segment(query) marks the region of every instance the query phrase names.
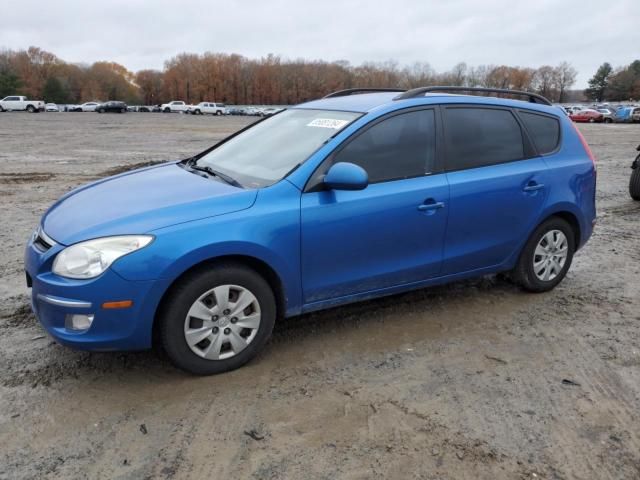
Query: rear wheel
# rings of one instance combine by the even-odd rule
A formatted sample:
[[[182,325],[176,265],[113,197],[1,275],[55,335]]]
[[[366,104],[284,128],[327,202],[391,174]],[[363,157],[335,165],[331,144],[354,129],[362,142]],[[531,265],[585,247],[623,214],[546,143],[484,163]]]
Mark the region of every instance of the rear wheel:
[[[629,185],[629,193],[633,200],[640,201],[640,165],[638,165],[632,172]],[[638,163],[640,164],[640,160]]]
[[[165,351],[174,365],[193,374],[206,375],[221,373],[238,368],[253,358],[266,342],[271,334],[276,316],[276,306],[274,294],[267,282],[253,270],[238,264],[223,264],[215,267],[199,270],[186,276],[172,292],[158,318],[161,341]]]
[[[512,274],[513,278],[526,290],[533,292],[543,292],[551,290],[562,281],[570,267],[575,250],[575,237],[572,227],[564,220],[558,217],[552,217],[537,227],[527,242],[521,254],[517,265]]]
[[[120,111],[120,113],[125,113],[126,111],[126,109],[125,108],[121,108]]]
[[[105,111],[105,109],[103,108],[97,109],[97,112],[100,113],[104,113]]]

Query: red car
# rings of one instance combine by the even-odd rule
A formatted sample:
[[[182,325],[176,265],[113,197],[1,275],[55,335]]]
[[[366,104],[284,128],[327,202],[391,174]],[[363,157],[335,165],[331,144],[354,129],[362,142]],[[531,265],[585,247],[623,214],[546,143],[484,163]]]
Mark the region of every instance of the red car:
[[[568,116],[575,122],[586,122],[593,123],[597,122],[600,123],[604,121],[604,115],[598,111],[589,109],[577,111]]]

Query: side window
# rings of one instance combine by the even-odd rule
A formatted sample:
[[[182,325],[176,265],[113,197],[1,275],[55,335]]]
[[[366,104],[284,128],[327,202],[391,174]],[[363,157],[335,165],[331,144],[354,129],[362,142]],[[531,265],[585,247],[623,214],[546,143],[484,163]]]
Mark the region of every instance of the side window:
[[[560,126],[557,119],[551,117],[522,111],[518,111],[519,115],[523,122],[537,149],[540,154],[547,154],[555,150],[558,145],[560,137]]]
[[[7,101],[19,101],[19,97],[18,97],[12,96],[14,97],[7,97]]]
[[[479,167],[521,159],[525,156],[521,129],[513,114],[508,110],[485,108],[463,107],[453,107],[444,109],[445,121],[445,139],[447,158],[447,170],[458,170]]]
[[[367,171],[370,183],[375,183],[421,176],[433,170],[435,161],[435,115],[433,110],[421,110],[395,115],[372,126],[356,137],[334,156],[333,163],[344,162],[349,162],[360,166]]]

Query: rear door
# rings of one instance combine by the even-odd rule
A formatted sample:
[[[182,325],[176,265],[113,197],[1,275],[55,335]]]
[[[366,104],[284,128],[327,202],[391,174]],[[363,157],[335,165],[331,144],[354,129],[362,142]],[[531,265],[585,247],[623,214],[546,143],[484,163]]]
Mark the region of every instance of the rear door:
[[[450,188],[449,217],[445,240],[443,274],[452,274],[481,269],[501,264],[517,251],[534,227],[544,207],[548,187],[547,170],[544,159],[537,155],[518,118],[510,109],[470,105],[442,107],[446,155],[445,167]]]
[[[442,243],[446,227],[448,191],[445,175],[439,171],[436,153],[436,109],[428,108],[392,114],[353,136],[331,157],[324,163],[314,175],[322,175],[333,163],[344,162],[356,163],[367,171],[370,183],[366,189],[359,191],[324,190],[303,192],[301,203],[302,253],[301,266],[305,304],[407,284],[437,276],[440,272],[442,260]]]

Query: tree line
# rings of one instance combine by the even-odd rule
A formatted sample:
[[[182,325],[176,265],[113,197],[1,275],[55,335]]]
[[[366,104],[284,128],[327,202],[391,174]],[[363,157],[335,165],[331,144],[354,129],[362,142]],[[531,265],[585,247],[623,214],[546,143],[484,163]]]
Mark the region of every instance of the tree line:
[[[614,69],[610,63],[606,62],[601,65],[589,82],[589,86],[585,91],[587,97],[596,101],[602,101],[606,100],[617,101],[632,101],[640,98],[640,60],[636,60],[626,66]]]
[[[523,90],[537,92],[556,102],[573,100],[571,88],[575,83],[577,72],[568,62],[562,62],[556,66],[544,65],[536,68],[501,65],[470,66],[461,62],[448,71],[438,72],[425,62],[417,62],[403,67],[394,61],[365,63],[353,66],[347,61],[328,62],[319,60],[287,59],[272,54],[255,60],[236,54],[206,52],[202,54],[182,53],[166,61],[162,71],[147,69],[133,72],[118,63],[101,61],[89,65],[68,63],[51,53],[35,47],[24,50],[0,50],[0,98],[13,94],[24,95],[56,103],[79,103],[92,100],[121,100],[131,104],[156,104],[176,99],[192,103],[206,100],[235,104],[294,104],[323,96],[329,92],[351,87],[390,87],[409,88],[432,85],[473,86]],[[607,80],[620,73],[620,80],[624,76],[619,72],[609,72]],[[612,87],[608,84],[603,93],[613,92]]]

